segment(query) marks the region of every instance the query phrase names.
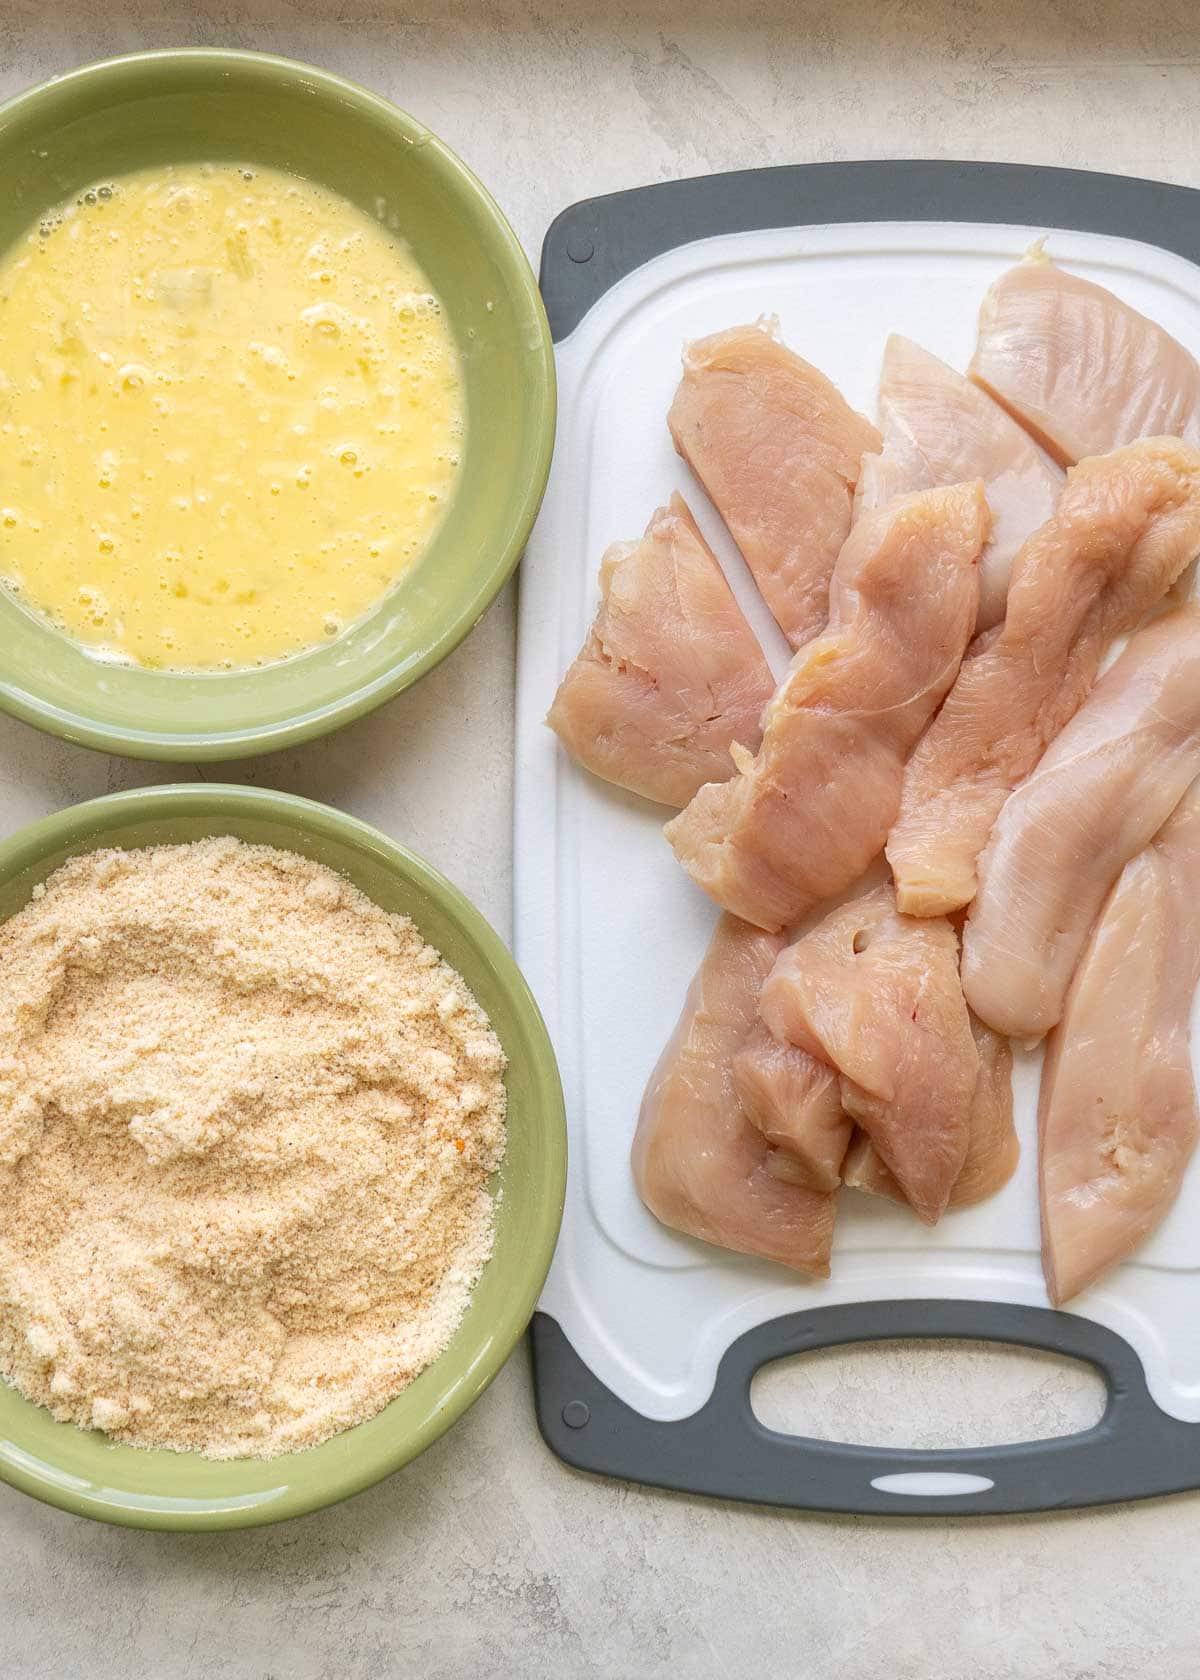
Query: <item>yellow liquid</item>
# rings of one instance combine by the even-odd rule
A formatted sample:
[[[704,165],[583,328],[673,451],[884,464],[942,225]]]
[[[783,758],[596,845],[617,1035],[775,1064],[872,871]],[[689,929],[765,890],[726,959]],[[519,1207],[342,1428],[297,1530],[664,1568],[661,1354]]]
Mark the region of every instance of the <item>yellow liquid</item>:
[[[265,663],[319,645],[374,607],[425,549],[451,495],[463,446],[463,382],[455,343],[426,279],[403,245],[359,209],[316,185],[279,172],[202,164],[149,170],[100,185],[25,235],[0,261],[0,576],[21,600],[97,651],[149,667],[208,670]]]

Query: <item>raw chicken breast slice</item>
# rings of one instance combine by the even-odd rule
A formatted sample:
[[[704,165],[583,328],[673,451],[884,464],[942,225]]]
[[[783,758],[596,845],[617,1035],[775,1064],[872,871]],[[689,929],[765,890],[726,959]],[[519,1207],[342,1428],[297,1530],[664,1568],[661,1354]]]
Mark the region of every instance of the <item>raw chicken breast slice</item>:
[[[1043,1265],[1051,1302],[1062,1305],[1133,1250],[1162,1221],[1175,1199],[1197,1137],[1197,1113],[1189,1035],[1191,1008],[1200,973],[1200,790],[1191,789],[1154,841],[1125,866],[1097,921],[1069,991],[1062,1021],[1048,1036],[1039,1109]]]
[[[683,1013],[648,1083],[631,1154],[636,1188],[647,1207],[667,1226],[725,1248],[767,1257],[817,1277],[828,1276],[834,1219],[834,1198],[788,1182],[772,1171],[771,1158],[777,1153],[745,1116],[734,1085],[732,1059],[753,1026],[760,987],[783,941],[727,916],[721,918],[685,1002]]]
[[[884,441],[882,453],[864,455],[855,502],[856,516],[883,505],[897,494],[982,478],[995,522],[981,559],[980,599],[977,629],[988,629],[1004,617],[1012,560],[1025,539],[1055,511],[1064,476],[1015,421],[979,387],[910,340],[893,334],[885,347],[879,390],[879,422]]]
[[[856,1126],[844,1158],[842,1170],[843,1182],[849,1188],[882,1197],[907,1207],[908,1202],[895,1177],[884,1163],[867,1133]]]
[[[968,904],[977,890],[977,860],[1008,793],[1029,773],[1087,695],[1110,640],[1135,626],[1200,550],[1200,454],[1174,438],[1151,439],[1081,463],[1070,472],[1056,513],[1023,546],[1013,565],[1006,620],[972,647],[941,711],[917,746],[905,770],[899,816],[886,846],[902,911],[918,915],[944,915]]]
[[[1174,338],[1102,287],[1066,271],[1038,253],[1003,274],[987,292],[981,309],[977,347],[969,368],[970,378],[990,393],[1064,466],[1147,437],[1171,435],[1200,446],[1200,366]]]
[[[1021,1153],[1013,1119],[1012,1080],[1012,1055],[1010,1043],[972,1015],[969,1021],[979,1057],[979,1069],[969,1117],[969,1134],[966,1158],[948,1199],[948,1210],[974,1205],[997,1192],[1012,1176]],[[907,1204],[907,1198],[866,1133],[860,1130],[853,1136],[843,1164],[843,1179],[847,1186]]]
[[[767,1160],[767,1170],[775,1177],[785,1182],[809,1188],[809,1176],[808,1169],[797,1156],[787,1149],[773,1147],[769,1152]]]
[[[752,1028],[748,1037],[733,1059],[733,1080],[746,1115],[774,1147],[790,1156],[796,1170],[784,1169],[797,1182],[817,1191],[832,1192],[840,1183],[840,1171],[853,1123],[842,1108],[839,1073],[830,1065],[775,1037],[760,1019]]]
[[[757,641],[682,497],[674,494],[669,505],[655,511],[640,542],[610,546],[600,567],[601,601],[584,646],[563,679],[546,720],[575,759],[600,777],[660,803],[683,807],[704,784],[733,775],[732,743],[755,749],[761,739],[760,716],[775,682]]]
[[[683,351],[683,376],[667,419],[676,449],[699,480],[723,518],[767,604],[794,648],[822,630],[827,618],[829,577],[851,522],[853,496],[863,453],[881,445],[877,429],[847,405],[830,380],[779,342],[775,318],[765,318],[756,325],[739,326],[690,343]]]
[[[978,610],[978,557],[987,535],[989,517],[981,482],[904,496],[859,521],[841,552],[831,587],[831,622],[827,632],[800,650],[763,716],[764,738],[757,756],[737,753],[738,774],[727,783],[705,787],[664,831],[689,875],[725,908],[762,928],[777,930],[856,880],[879,851],[897,814],[904,763],[915,742],[953,681]]]
[[[972,1008],[995,1029],[1026,1040],[1042,1035],[1060,1018],[1071,978],[1101,904],[1123,866],[1151,840],[1200,771],[1200,607],[1189,606],[1163,616],[1135,636],[1025,782],[1007,799],[980,860],[979,886],[964,933],[962,971],[965,993]]]
[[[979,1059],[959,979],[957,934],[947,920],[908,918],[897,913],[893,889],[887,884],[834,910],[812,931],[783,950],[763,985],[758,1012],[775,1035],[835,1065],[842,1074],[842,1105],[868,1135],[919,1217],[932,1224],[943,1213],[966,1159]]]
[[[972,1014],[969,1020],[979,1059],[979,1070],[970,1113],[968,1147],[964,1165],[952,1191],[949,1204],[952,1208],[974,1205],[995,1193],[1014,1175],[1021,1149],[1013,1119],[1012,1050],[1009,1041]]]

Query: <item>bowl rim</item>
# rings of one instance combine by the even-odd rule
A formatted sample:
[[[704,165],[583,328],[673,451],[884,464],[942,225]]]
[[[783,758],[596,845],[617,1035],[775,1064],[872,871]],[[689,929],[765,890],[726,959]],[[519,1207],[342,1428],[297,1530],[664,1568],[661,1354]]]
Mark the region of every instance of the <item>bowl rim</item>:
[[[280,77],[301,76],[326,98],[379,119],[395,130],[398,141],[419,145],[480,209],[495,240],[494,254],[537,327],[529,378],[533,395],[529,470],[505,540],[436,636],[426,642],[417,657],[317,709],[283,721],[212,732],[181,733],[94,723],[87,715],[15,690],[0,674],[0,709],[70,743],[112,753],[161,762],[208,762],[281,750],[327,734],[365,715],[414,684],[462,644],[517,568],[545,494],[555,441],[557,388],[553,341],[536,277],[525,250],[497,201],[468,165],[441,139],[410,113],[359,83],[303,61],[248,49],[181,47],[138,51],[95,60],[44,80],[0,102],[0,134],[23,112],[67,88],[102,82],[126,74],[180,66],[212,70],[217,77],[233,69]]]
[[[60,846],[89,841],[79,851],[103,847],[109,820],[212,815],[214,834],[220,834],[223,813],[283,819],[310,834],[355,842],[437,902],[469,938],[508,996],[529,1045],[529,1063],[552,1146],[539,1153],[535,1211],[522,1232],[523,1263],[518,1285],[506,1293],[502,1309],[488,1322],[488,1340],[457,1379],[430,1397],[420,1420],[391,1447],[348,1470],[288,1482],[286,1466],[304,1460],[304,1450],[261,1461],[279,1466],[284,1485],[272,1501],[247,1505],[215,1498],[209,1508],[181,1510],[168,1502],[133,1506],[105,1499],[102,1486],[66,1487],[0,1452],[0,1481],[68,1513],[123,1527],[180,1532],[211,1532],[270,1525],[332,1506],[387,1478],[420,1455],[469,1409],[503,1368],[527,1328],[548,1273],[561,1226],[566,1189],[567,1143],[564,1097],[555,1054],[540,1009],[507,946],[478,909],[442,873],[399,841],[327,804],[295,795],[237,784],[199,782],[135,788],[85,801],[27,824],[0,843],[0,878],[32,866]],[[437,1358],[425,1370],[437,1370]]]

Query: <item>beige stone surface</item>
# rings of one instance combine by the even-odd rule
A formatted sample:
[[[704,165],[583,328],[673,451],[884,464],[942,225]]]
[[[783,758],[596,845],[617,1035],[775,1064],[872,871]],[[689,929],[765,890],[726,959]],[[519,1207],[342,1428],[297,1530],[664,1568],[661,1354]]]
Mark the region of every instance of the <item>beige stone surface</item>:
[[[332,1512],[239,1537],[165,1537],[107,1529],[52,1512],[0,1486],[0,1675],[5,1680],[269,1680],[506,1677],[564,1680],[932,1680],[1194,1680],[1200,1496],[1077,1515],[958,1523],[817,1518],[694,1500],[583,1478],[551,1459],[534,1427],[524,1350],[467,1418],[408,1471]],[[357,77],[421,116],[485,176],[533,255],[551,215],[580,196],[707,170],[816,159],[926,155],[1010,159],[1142,173],[1200,186],[1200,18],[1186,0],[776,0],[421,0],[0,0],[0,93],[101,55],[156,45],[225,44],[289,53]],[[509,928],[513,598],[509,590],[466,645],[416,690],[330,741],[266,760],[204,771],[316,795],[382,825],[442,866],[503,930]],[[842,1419],[845,1433],[925,1444],[1004,1438],[1093,1416],[1094,1394],[1058,1370],[985,1355],[887,1350],[868,1364],[824,1357],[797,1377],[764,1379],[763,1407],[777,1417]],[[81,797],[167,778],[157,769],[70,750],[0,719],[0,824],[8,828]]]

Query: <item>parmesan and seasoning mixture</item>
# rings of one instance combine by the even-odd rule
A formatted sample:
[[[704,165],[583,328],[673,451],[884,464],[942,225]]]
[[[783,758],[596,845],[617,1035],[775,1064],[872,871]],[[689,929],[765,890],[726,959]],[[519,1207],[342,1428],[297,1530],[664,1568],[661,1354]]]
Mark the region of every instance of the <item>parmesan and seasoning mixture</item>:
[[[65,864],[0,933],[0,1376],[59,1417],[137,1445],[196,1450],[214,1457],[266,1456],[310,1446],[373,1415],[444,1349],[493,1245],[493,1206],[486,1182],[504,1153],[504,1052],[465,984],[403,917],[383,912],[333,871],[288,853],[227,838],[133,852],[99,851]]]

